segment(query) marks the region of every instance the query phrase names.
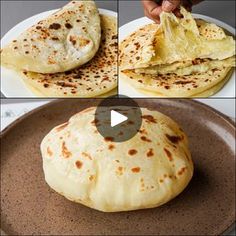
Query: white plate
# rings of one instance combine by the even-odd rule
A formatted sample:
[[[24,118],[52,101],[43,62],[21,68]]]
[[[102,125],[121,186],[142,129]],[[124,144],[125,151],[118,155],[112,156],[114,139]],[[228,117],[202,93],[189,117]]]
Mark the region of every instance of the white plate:
[[[149,19],[150,18],[144,17],[135,20],[126,24],[119,28],[119,42],[120,42],[139,28],[143,26],[154,22]],[[131,97],[151,97],[149,96],[141,93],[135,89],[125,81],[121,78],[119,81],[119,94],[125,95]],[[235,70],[230,79],[226,84],[219,92],[212,96],[213,97],[235,97]],[[214,23],[230,32],[233,35],[235,35],[235,29],[232,27],[216,19],[206,16],[198,14],[193,14],[194,18],[198,18],[201,19]]]
[[[20,75],[15,72],[14,70],[10,70],[3,67],[1,67],[1,92],[7,97],[36,97],[36,95],[31,92],[24,84]],[[24,31],[41,20],[54,13],[60,9],[55,9],[57,10],[52,10],[41,13],[33,16],[25,20],[18,24],[9,31],[1,40],[1,48],[2,48],[17,37]],[[102,14],[116,17],[117,19],[117,13],[112,11],[103,9],[99,9],[100,14]]]

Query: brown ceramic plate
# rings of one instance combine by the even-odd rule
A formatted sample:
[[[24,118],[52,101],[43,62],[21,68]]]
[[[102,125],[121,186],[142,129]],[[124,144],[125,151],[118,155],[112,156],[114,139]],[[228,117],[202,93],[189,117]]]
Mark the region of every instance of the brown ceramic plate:
[[[181,125],[189,137],[192,155],[195,166],[195,172],[193,178],[187,188],[177,197],[168,203],[158,208],[128,212],[114,213],[103,213],[69,201],[49,188],[45,182],[42,167],[42,162],[39,147],[42,138],[55,126],[65,121],[73,114],[89,106],[93,105],[99,100],[89,99],[74,99],[72,100],[59,100],[37,109],[21,118],[12,125],[3,131],[1,139],[1,227],[7,234],[24,235],[30,234],[73,235],[97,235],[101,234],[114,235],[149,235],[153,234],[160,235],[216,235],[221,234],[230,229],[235,220],[235,127],[230,120],[214,110],[202,104],[188,100],[149,99],[137,100],[139,104],[158,110],[170,116]]]

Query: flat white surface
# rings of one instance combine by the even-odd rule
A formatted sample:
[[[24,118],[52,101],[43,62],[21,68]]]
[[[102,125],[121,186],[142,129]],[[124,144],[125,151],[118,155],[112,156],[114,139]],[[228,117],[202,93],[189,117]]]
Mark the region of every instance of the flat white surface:
[[[111,110],[111,127],[113,127],[124,122],[124,121],[128,120],[128,118],[120,113],[113,110]]]
[[[17,73],[13,70],[2,67],[1,68],[1,92],[7,97],[32,97],[30,98],[36,97],[38,97],[34,94],[27,88],[22,80],[22,78],[19,73]],[[55,9],[57,10],[52,10],[41,13],[31,17],[25,20],[18,24],[9,31],[1,40],[1,48],[2,48],[16,38],[24,31],[32,26],[41,20],[45,18],[59,10],[60,9]],[[112,11],[103,9],[99,9],[100,14],[102,14],[117,17],[117,13]]]
[[[138,29],[148,24],[153,23],[150,19],[146,17],[142,17],[142,18],[137,19],[126,24],[119,28],[119,43],[123,40],[128,36]],[[123,79],[119,79],[119,94],[124,95],[131,97],[140,97],[144,98],[147,97],[151,97],[154,95],[148,96],[150,95],[143,94],[138,91],[125,81]],[[217,93],[212,96],[213,97],[228,97],[230,98],[235,97],[235,70],[230,79],[222,89]],[[198,14],[193,14],[194,18],[197,18],[202,19],[206,21],[214,23],[230,32],[233,35],[235,35],[235,29],[232,27],[219,20],[206,16]]]

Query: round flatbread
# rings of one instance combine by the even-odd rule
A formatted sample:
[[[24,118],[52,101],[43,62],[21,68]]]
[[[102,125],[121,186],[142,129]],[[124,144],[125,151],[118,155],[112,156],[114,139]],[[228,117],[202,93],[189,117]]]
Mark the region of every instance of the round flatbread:
[[[117,32],[117,18],[105,15],[101,15],[102,38],[100,47],[97,53],[91,61],[80,67],[70,71],[53,74],[43,74],[27,72],[24,72],[24,81],[27,87],[38,96],[55,97],[93,97],[101,95],[110,91],[117,87],[117,79],[118,75],[117,68],[118,39]]]
[[[231,71],[231,67],[224,67],[213,69],[208,71],[208,72],[189,75],[183,76],[179,76],[175,74],[158,75],[154,75],[136,74],[133,70],[122,71],[120,74],[120,78],[123,79],[132,85],[135,89],[141,89],[159,94],[166,97],[191,97],[201,93],[210,89],[225,79],[230,71]]]
[[[17,38],[1,50],[1,64],[7,67],[12,67],[19,70],[23,70],[41,73],[54,73],[67,71],[84,64],[93,58],[99,47],[101,35],[101,30],[99,13],[94,1],[89,0],[85,1],[72,1],[57,12],[44,19],[24,32]]]
[[[188,141],[185,134],[178,124],[168,117],[161,113],[142,108],[142,126],[136,135],[127,141],[116,143],[112,141],[112,137],[103,137],[99,134],[95,125],[102,125],[99,120],[94,119],[96,107],[91,107],[76,114],[70,118],[68,122],[58,126],[53,129],[46,135],[41,144],[41,151],[43,159],[43,168],[46,181],[50,187],[70,200],[104,212],[109,212],[124,211],[156,207],[162,205],[181,193],[188,184],[193,174],[193,165],[188,146]],[[119,110],[127,111],[127,107],[120,107]]]

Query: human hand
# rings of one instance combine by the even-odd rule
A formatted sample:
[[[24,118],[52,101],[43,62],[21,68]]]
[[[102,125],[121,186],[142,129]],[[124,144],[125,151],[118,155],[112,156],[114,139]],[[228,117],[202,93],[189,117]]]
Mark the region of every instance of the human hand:
[[[185,10],[191,11],[192,9],[192,5],[197,3],[201,1],[201,0],[156,0],[142,0],[142,3],[144,8],[144,12],[147,17],[151,19],[157,23],[160,23],[160,15],[162,11],[169,12],[173,12],[176,16],[180,17],[181,15],[179,9],[180,5],[184,6],[187,9]]]

